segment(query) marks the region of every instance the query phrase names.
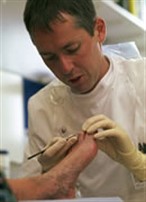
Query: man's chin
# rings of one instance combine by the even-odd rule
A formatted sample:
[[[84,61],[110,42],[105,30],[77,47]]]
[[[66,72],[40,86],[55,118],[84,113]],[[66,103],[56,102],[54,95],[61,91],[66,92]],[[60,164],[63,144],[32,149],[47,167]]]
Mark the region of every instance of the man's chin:
[[[85,94],[89,92],[90,92],[90,90],[84,89],[71,88],[71,91],[75,94]]]

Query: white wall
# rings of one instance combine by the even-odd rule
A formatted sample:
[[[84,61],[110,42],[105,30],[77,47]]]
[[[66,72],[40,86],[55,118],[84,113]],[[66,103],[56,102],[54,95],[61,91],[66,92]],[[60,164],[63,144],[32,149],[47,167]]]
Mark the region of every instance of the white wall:
[[[2,58],[0,67],[5,70],[11,71],[11,72],[15,73],[15,72],[29,79],[37,80],[41,80],[44,76],[48,78],[52,75],[48,69],[45,65],[38,53],[34,45],[33,45],[28,33],[27,32],[25,26],[23,22],[23,13],[26,0],[10,0],[4,1],[0,0],[0,7],[1,5],[0,14],[0,23],[1,29],[0,33],[1,37],[0,44],[0,54]]]
[[[4,69],[12,72],[16,72],[25,77],[39,81],[48,81],[52,80],[53,75],[44,64],[37,51],[33,45],[27,32],[23,22],[23,13],[26,1],[27,0],[0,0],[0,26],[1,30],[0,35],[0,47],[1,63],[0,67]],[[135,41],[142,55],[146,55],[145,46],[144,40],[145,42],[146,29],[144,28],[146,23],[143,23],[138,19],[127,11],[123,9],[119,6],[115,4],[110,0],[94,0],[95,5],[97,9],[97,15],[103,17],[107,23],[107,29],[108,33],[107,37],[106,44],[111,44],[124,42],[131,41]]]
[[[0,149],[8,149],[10,153],[10,160],[13,161],[20,163],[22,162],[24,145],[25,143],[24,126],[23,105],[23,96],[22,79],[23,78],[18,75],[17,75],[3,71],[0,71],[0,86],[1,90],[0,99],[0,113],[1,117],[0,128]]]

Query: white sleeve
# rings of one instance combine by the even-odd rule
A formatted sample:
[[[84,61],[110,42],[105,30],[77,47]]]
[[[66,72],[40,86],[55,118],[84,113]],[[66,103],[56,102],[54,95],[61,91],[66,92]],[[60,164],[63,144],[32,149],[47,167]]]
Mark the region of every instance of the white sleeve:
[[[129,72],[129,77],[134,88],[136,93],[137,111],[136,115],[138,116],[136,117],[138,124],[144,123],[143,124],[144,126],[141,133],[138,134],[139,150],[146,155],[146,80],[146,58],[141,58],[143,59],[133,60],[133,64],[129,67],[131,68],[127,68],[128,74]],[[146,181],[142,182],[143,181],[139,181],[131,174],[135,189],[140,189],[138,188],[146,187]],[[144,166],[146,167],[146,161]],[[131,71],[128,71],[129,70]]]

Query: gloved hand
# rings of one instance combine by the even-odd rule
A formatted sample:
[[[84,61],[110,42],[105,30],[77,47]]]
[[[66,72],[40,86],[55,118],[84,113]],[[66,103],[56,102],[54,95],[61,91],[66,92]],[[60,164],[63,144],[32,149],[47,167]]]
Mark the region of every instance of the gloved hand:
[[[78,140],[77,135],[70,135],[69,137],[65,138],[61,137],[57,137],[53,138],[52,142],[45,146],[44,150],[45,150],[38,158],[38,160],[42,167],[42,173],[46,172],[57,164],[63,159],[69,150],[77,141]]]
[[[139,151],[138,150],[134,145],[130,139],[128,135],[120,126],[110,119],[103,115],[96,115],[86,120],[82,127],[83,131],[85,131],[90,134],[90,133],[94,134],[94,138],[98,140],[99,148],[113,159],[124,165],[126,167],[133,173],[138,180],[145,181],[146,179],[146,155],[145,155]]]

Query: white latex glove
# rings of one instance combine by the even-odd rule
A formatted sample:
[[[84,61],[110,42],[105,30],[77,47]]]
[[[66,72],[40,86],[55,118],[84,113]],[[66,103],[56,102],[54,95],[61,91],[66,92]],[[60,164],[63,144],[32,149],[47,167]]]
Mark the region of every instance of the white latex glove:
[[[69,150],[77,141],[77,136],[70,135],[68,138],[58,137],[53,138],[52,142],[47,145],[42,149],[45,149],[44,153],[41,154],[38,158],[38,160],[42,167],[42,171],[43,173],[46,172],[57,164],[63,159]]]
[[[124,165],[126,167],[134,174],[137,179],[141,181],[145,181],[146,179],[146,155],[145,155],[138,150],[131,141],[128,135],[120,126],[110,119],[103,115],[97,115],[90,118],[86,121],[85,122],[82,127],[83,131],[84,131],[90,134],[94,134],[94,138],[98,140],[99,148],[113,159]]]

